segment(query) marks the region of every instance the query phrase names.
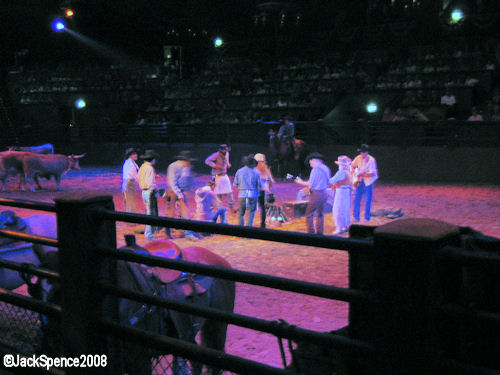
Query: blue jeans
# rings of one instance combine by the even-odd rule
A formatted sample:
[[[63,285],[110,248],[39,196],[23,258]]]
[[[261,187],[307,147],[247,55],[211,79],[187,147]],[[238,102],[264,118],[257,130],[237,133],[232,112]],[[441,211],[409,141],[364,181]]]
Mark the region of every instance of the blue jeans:
[[[248,198],[240,197],[239,214],[239,225],[243,226],[244,224],[244,218],[247,206],[247,200],[248,202],[249,215],[248,217],[247,226],[253,226],[253,223],[256,209],[257,205],[257,198]]]
[[[369,186],[365,185],[363,180],[358,186],[355,191],[355,195],[353,207],[353,216],[355,221],[360,222],[360,209],[362,196],[365,195],[365,209],[364,216],[366,221],[369,221],[371,217],[371,207],[373,192],[373,183]]]
[[[157,204],[156,198],[154,190],[142,190],[142,196],[146,210],[146,215],[158,215]],[[145,228],[144,235],[146,239],[153,239],[153,235],[157,228],[146,224]]]
[[[223,223],[227,223],[226,215],[227,209],[224,207],[222,207],[218,209],[213,216],[212,220],[215,224],[220,216],[220,222]]]

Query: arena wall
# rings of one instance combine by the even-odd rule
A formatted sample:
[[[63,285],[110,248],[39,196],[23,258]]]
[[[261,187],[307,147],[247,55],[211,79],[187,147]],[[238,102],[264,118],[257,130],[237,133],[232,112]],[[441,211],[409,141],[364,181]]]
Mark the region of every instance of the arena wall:
[[[379,171],[380,180],[386,182],[414,182],[429,183],[434,182],[445,183],[500,184],[500,148],[479,148],[411,147],[404,148],[385,146],[373,146],[370,153],[377,159]],[[195,163],[195,171],[199,173],[209,173],[209,168],[203,164],[205,159],[210,153],[217,151],[217,144],[174,144],[170,145],[161,143],[149,144],[127,144],[107,143],[103,144],[56,145],[56,153],[81,153],[86,152],[86,157],[81,161],[81,166],[105,166],[116,165],[119,170],[123,159],[123,152],[127,147],[138,146],[143,150],[148,149],[155,149],[161,157],[157,164],[157,170],[165,172],[168,164],[172,162],[180,150],[190,149],[199,160]],[[326,155],[328,165],[335,171],[334,162],[338,155],[344,154],[354,158],[357,153],[357,145],[336,145],[325,147],[311,148],[311,151],[318,151]],[[229,173],[233,175],[241,165],[241,157],[250,153],[266,152],[267,148],[263,145],[241,144],[233,144],[230,156],[233,166]]]

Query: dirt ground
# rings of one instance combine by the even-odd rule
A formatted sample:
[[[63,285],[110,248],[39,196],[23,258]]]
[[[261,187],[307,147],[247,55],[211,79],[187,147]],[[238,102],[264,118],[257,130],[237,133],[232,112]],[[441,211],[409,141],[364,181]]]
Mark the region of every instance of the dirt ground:
[[[384,209],[402,209],[405,218],[432,218],[463,226],[469,226],[488,235],[500,237],[500,186],[449,185],[441,184],[386,184],[381,181],[376,184],[374,192],[373,210]],[[217,235],[200,241],[196,245],[205,247],[224,257],[236,269],[327,284],[342,287],[348,287],[348,254],[344,251],[339,251]],[[235,312],[268,320],[284,319],[290,324],[319,331],[330,331],[341,327],[347,324],[348,304],[238,283]],[[276,337],[237,327],[229,326],[226,349],[228,353],[280,367],[282,362]],[[72,171],[63,177],[62,187],[65,191],[90,190],[103,191],[113,195],[116,210],[124,210],[120,191],[121,175],[119,168],[97,168],[83,167],[81,171]],[[55,191],[55,183],[41,180],[45,190],[33,192],[17,191],[17,180],[11,178],[7,185],[9,191],[0,193],[0,198],[30,200],[50,202],[61,192]],[[284,201],[295,200],[300,185],[288,182],[276,184],[275,190],[276,196]],[[271,226],[276,229],[305,232],[305,221],[303,217],[281,226]],[[124,245],[123,235],[132,229],[123,223],[117,223],[118,246]],[[325,233],[331,233],[334,229],[331,214],[327,214]],[[194,242],[180,237],[174,241],[181,247],[193,246]],[[371,222],[361,224],[378,225],[391,221],[386,218],[374,217]],[[201,187],[207,180],[209,175],[200,175],[195,179]],[[22,216],[32,215],[34,211],[13,209]],[[165,201],[159,200],[160,213],[165,213]],[[233,213],[229,218],[229,223],[236,224],[237,216]],[[158,182],[166,184],[166,174],[160,174]],[[137,243],[145,244],[144,235],[137,235]],[[24,293],[25,289],[21,288],[17,292]],[[256,214],[256,226],[259,219]]]

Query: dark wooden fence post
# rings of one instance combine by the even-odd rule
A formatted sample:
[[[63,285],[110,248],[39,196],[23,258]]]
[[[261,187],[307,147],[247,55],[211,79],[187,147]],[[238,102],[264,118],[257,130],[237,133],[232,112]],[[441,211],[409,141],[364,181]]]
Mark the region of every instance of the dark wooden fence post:
[[[57,216],[61,286],[61,299],[62,317],[61,326],[65,351],[64,355],[77,357],[83,354],[109,354],[106,345],[107,340],[101,336],[97,327],[96,321],[103,312],[102,298],[96,287],[96,282],[103,277],[112,281],[115,276],[113,269],[115,263],[111,261],[103,262],[103,258],[96,253],[97,246],[107,246],[116,248],[116,231],[115,222],[97,219],[89,210],[100,207],[108,209],[114,209],[112,196],[86,192],[73,192],[62,195],[55,199]],[[108,318],[116,318],[116,310],[108,305],[106,313]],[[71,369],[73,373],[80,373],[78,369]],[[103,371],[109,371],[110,365]]]
[[[459,245],[459,228],[447,223],[429,219],[404,219],[385,224],[375,229],[373,233],[375,243],[373,254],[353,254],[350,260],[350,287],[371,290],[378,297],[375,303],[350,303],[349,333],[353,337],[373,342],[378,354],[369,361],[367,367],[359,370],[366,374],[405,375],[421,374],[432,375],[439,374],[439,363],[442,347],[439,337],[439,315],[438,308],[441,301],[441,288],[438,275],[438,251],[447,244]]]

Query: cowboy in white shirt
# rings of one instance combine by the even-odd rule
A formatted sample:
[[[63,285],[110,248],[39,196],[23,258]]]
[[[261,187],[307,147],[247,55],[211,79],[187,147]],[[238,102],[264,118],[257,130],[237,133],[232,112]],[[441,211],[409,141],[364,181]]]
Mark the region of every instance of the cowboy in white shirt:
[[[122,166],[122,190],[125,208],[125,212],[136,212],[136,196],[139,179],[138,172],[139,168],[136,162],[138,158],[138,154],[136,148],[128,148],[125,152],[125,160]]]
[[[375,158],[368,154],[369,146],[363,143],[357,151],[361,153],[352,161],[351,166],[353,177],[353,184],[355,188],[355,195],[353,209],[353,217],[356,222],[360,222],[360,210],[361,200],[364,194],[365,196],[365,211],[364,216],[366,221],[370,221],[371,217],[371,208],[374,182],[378,179],[378,171]]]

